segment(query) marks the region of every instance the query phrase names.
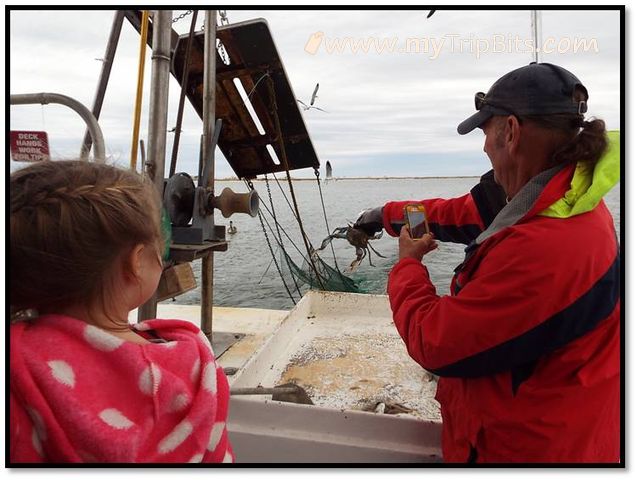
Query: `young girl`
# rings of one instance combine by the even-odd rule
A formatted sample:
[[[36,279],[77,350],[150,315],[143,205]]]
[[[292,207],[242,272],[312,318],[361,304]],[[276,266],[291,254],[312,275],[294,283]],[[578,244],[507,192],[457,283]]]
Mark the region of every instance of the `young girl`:
[[[10,462],[230,462],[234,460],[226,429],[229,395],[228,382],[205,337],[193,324],[178,320],[151,320],[130,326],[128,313],[148,300],[156,289],[162,270],[161,252],[163,244],[160,222],[160,203],[153,185],[138,174],[109,166],[77,161],[40,162],[10,175],[10,302],[13,311],[31,309],[38,313],[34,318],[13,322],[10,327]]]

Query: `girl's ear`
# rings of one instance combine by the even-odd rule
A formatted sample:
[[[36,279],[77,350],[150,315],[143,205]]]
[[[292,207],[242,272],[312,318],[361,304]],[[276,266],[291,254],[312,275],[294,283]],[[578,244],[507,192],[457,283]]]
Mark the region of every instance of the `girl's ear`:
[[[136,279],[140,277],[142,273],[143,267],[142,256],[144,249],[144,244],[141,243],[134,246],[124,257],[123,261],[124,263],[123,267],[124,274],[132,279]]]

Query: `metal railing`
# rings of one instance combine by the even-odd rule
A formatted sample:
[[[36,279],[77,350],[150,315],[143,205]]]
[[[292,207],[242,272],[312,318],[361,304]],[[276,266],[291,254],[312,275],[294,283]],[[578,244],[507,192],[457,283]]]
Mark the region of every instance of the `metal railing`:
[[[74,110],[86,122],[88,130],[93,141],[94,149],[93,159],[97,163],[105,163],[105,144],[103,134],[95,117],[91,111],[80,102],[72,98],[65,95],[53,93],[33,93],[31,94],[14,94],[10,95],[10,105],[16,105],[39,104],[45,105],[51,103],[62,104]],[[80,159],[84,160],[88,160],[89,151],[83,143],[80,153]]]

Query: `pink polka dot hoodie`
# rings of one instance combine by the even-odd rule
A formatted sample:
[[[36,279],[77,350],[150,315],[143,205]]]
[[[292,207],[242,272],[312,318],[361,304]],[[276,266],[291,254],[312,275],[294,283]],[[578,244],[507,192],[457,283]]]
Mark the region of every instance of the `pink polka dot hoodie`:
[[[150,320],[133,326],[148,339],[156,336],[166,341],[159,343],[138,344],[120,339],[103,330],[72,318],[58,315],[46,315],[35,320],[15,323],[10,328],[10,463],[35,462],[119,462],[123,463],[162,462],[234,462],[226,428],[229,394],[228,382],[222,368],[216,363],[211,347],[202,332],[192,324],[181,320]]]

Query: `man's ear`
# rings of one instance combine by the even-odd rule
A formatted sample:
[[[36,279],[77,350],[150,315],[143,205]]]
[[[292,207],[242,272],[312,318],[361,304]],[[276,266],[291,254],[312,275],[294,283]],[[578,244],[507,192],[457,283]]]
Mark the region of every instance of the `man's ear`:
[[[505,144],[510,153],[517,150],[519,144],[521,132],[520,129],[520,123],[517,117],[513,115],[509,115],[506,122],[505,137]]]
[[[143,266],[142,259],[142,255],[144,248],[144,244],[140,244],[142,243],[136,245],[125,255],[124,260],[124,274],[132,279],[139,278],[142,272]]]

